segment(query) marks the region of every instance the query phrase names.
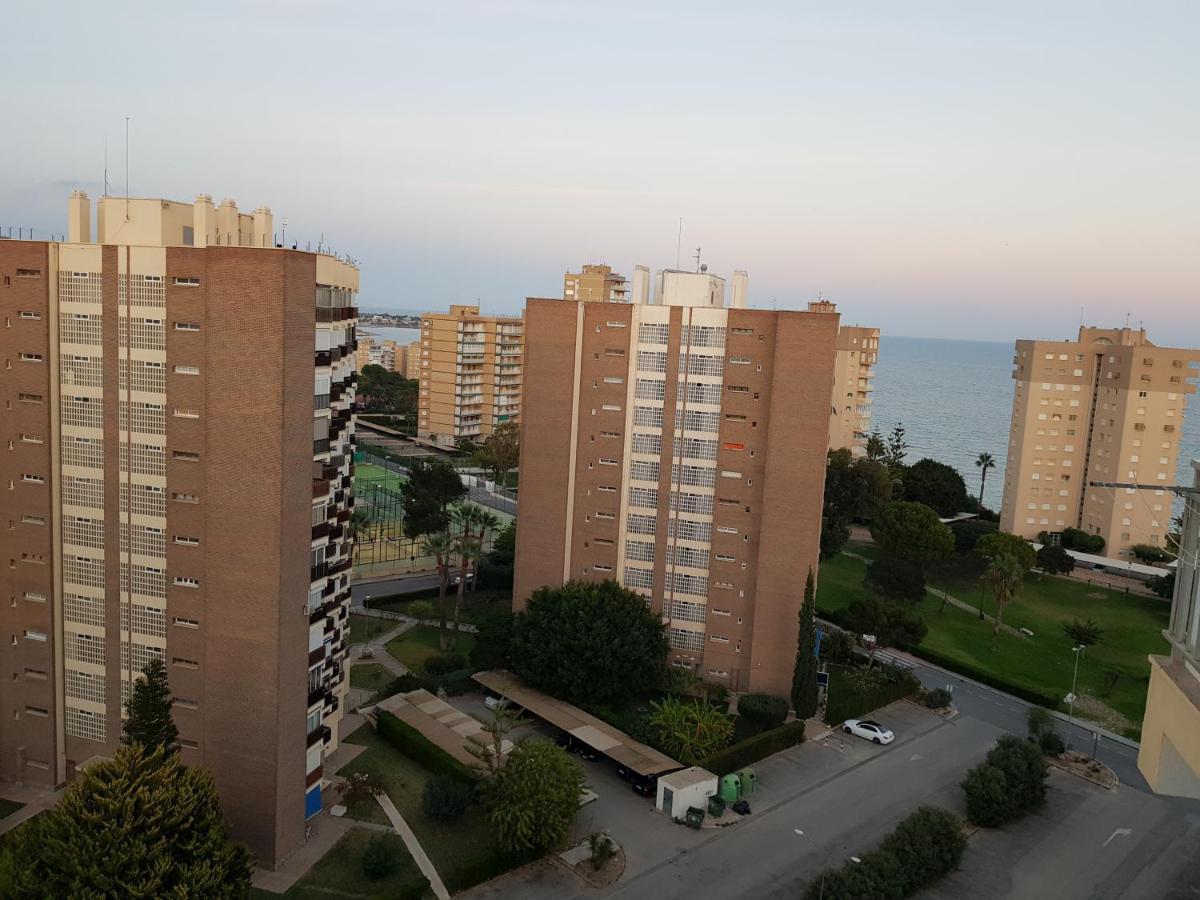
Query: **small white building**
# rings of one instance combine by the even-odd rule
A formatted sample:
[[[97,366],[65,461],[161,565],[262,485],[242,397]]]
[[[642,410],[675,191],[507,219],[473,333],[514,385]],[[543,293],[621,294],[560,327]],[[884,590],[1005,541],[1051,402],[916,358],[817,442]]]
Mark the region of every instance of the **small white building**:
[[[718,790],[718,776],[704,769],[697,767],[692,767],[662,775],[658,777],[656,807],[676,819],[682,819],[690,806],[707,810],[708,798],[716,795]]]

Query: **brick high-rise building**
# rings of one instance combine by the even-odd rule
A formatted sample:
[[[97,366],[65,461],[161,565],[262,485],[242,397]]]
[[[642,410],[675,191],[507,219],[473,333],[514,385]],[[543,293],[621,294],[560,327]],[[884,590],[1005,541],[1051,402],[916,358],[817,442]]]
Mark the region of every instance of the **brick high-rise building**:
[[[524,325],[521,316],[481,316],[479,306],[452,305],[448,313],[425,313],[421,320],[419,410],[418,435],[451,445],[461,440],[484,441],[500,423],[520,420],[523,361]]]
[[[183,762],[211,769],[235,834],[266,866],[279,863],[304,842],[306,820],[321,808],[324,755],[336,747],[346,687],[353,421],[356,267],[329,256],[276,248],[270,211],[241,215],[233,202],[101,198],[93,242],[89,199],[78,191],[70,200],[68,242],[0,241],[1,370],[0,483],[6,491],[0,549],[0,779],[52,787],[70,781],[85,760],[112,755],[120,743],[124,703],[147,661],[159,656],[167,665]]]
[[[1187,396],[1196,391],[1194,365],[1200,362],[1199,351],[1155,346],[1143,330],[1081,327],[1077,341],[1017,341],[1013,361],[1015,386],[1010,436],[1000,528],[1033,539],[1042,530],[1053,534],[1072,527],[1104,538],[1106,555],[1127,554],[1134,543],[1164,546],[1173,500],[1165,491],[1145,495],[1124,489],[1090,487],[1089,482],[1174,483]]]
[[[746,273],[735,273],[731,308],[725,305],[725,280],[709,274],[666,271],[656,275],[652,301],[649,277],[636,277],[632,303],[529,299],[526,310],[526,381],[521,449],[521,514],[518,518],[515,606],[520,609],[533,589],[574,579],[614,579],[643,594],[668,625],[672,662],[731,689],[788,695],[795,659],[799,614],[807,572],[817,568],[830,402],[838,321],[837,313],[748,310]]]

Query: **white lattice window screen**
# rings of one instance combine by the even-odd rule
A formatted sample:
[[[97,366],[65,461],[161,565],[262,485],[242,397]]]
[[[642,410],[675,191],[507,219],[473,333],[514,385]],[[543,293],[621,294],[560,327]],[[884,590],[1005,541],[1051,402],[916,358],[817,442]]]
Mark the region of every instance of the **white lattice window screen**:
[[[659,461],[635,460],[630,463],[630,478],[634,480],[658,483],[660,476],[661,465]]]
[[[644,344],[667,344],[669,336],[669,325],[657,323],[642,323],[639,325],[638,342]]]
[[[662,439],[661,435],[657,435],[641,433],[634,433],[632,440],[632,452],[646,454],[660,455],[662,451]]]
[[[102,420],[103,410],[102,403],[98,398],[78,397],[64,397],[61,403],[60,420],[64,426],[72,426],[98,428],[102,427]]]
[[[122,605],[121,612],[121,626],[123,630],[130,630],[134,633],[161,638],[166,636],[166,620],[165,611],[159,608],[139,603],[133,603],[128,605]],[[130,629],[130,605],[132,609],[132,629]]]
[[[126,275],[119,276],[119,302],[126,303],[134,307],[143,307],[164,308],[166,303],[165,292],[165,282],[161,276],[148,276],[133,274],[131,282],[131,290],[126,300]]]
[[[672,468],[673,481],[683,485],[712,487],[715,483],[715,468],[674,464]]]
[[[720,417],[719,413],[690,410],[686,410],[684,414],[683,425],[686,430],[717,433],[719,427]]]
[[[165,496],[162,491],[147,485],[131,484],[129,490],[134,514],[157,517],[165,517]],[[121,511],[127,511],[126,491],[122,489],[120,495]]]
[[[64,632],[65,636],[65,657],[69,660],[94,664],[103,665],[105,661],[105,639],[88,634],[76,633],[68,630]]]
[[[135,672],[141,672],[152,659],[163,657],[164,648],[137,642],[121,643],[121,668]]]
[[[65,593],[63,605],[65,620],[69,622],[101,626],[105,624],[104,607],[103,601],[97,598],[83,596],[72,593]]]
[[[92,303],[97,304],[102,303],[102,273],[80,273],[68,271],[58,271],[58,298],[60,302]]]
[[[635,534],[643,534],[654,535],[656,532],[656,516],[652,515],[633,514],[629,514],[627,520],[627,532]]]
[[[101,561],[69,554],[65,554],[63,558],[63,575],[64,581],[79,585],[94,587],[105,587],[103,564]]]
[[[122,390],[129,388],[136,391],[160,394],[165,393],[165,368],[161,365],[154,364],[139,360],[119,360],[119,385]],[[132,384],[129,383],[129,370],[132,365]]]
[[[714,440],[707,440],[684,437],[677,443],[679,456],[686,458],[712,460],[717,459],[718,442]]]
[[[655,543],[643,541],[627,540],[626,545],[626,558],[635,561],[653,562],[655,555]]]
[[[634,424],[638,426],[649,427],[656,427],[661,428],[663,423],[663,409],[660,407],[651,407],[635,405]]]
[[[99,509],[103,509],[103,484],[102,480],[70,476],[63,476],[63,499],[66,504]]]
[[[689,403],[698,403],[716,405],[721,404],[721,386],[717,384],[689,382],[686,385],[686,398]]]
[[[698,522],[680,519],[673,519],[668,522],[668,537],[677,537],[682,540],[688,540],[707,543],[711,541],[711,524],[706,522]]]
[[[671,592],[702,596],[707,596],[708,581],[706,577],[676,572],[671,572],[669,582]]]
[[[133,443],[127,446],[133,473],[148,475],[166,475],[166,460],[164,448],[159,446],[139,443]],[[129,471],[123,454],[121,461],[121,471]]]
[[[667,546],[666,563],[671,564],[707,570],[709,565],[709,553],[707,549],[701,549],[684,546]]]
[[[638,351],[637,358],[637,369],[641,371],[650,372],[666,372],[667,360],[667,356],[666,352],[660,351]]]
[[[651,588],[653,579],[653,570],[630,566],[625,566],[623,582],[626,587],[637,588]]]
[[[165,350],[165,328],[162,320],[139,317],[131,317],[127,319],[123,317],[119,320],[119,334],[121,345],[134,349]]]
[[[132,552],[147,556],[165,557],[165,532],[161,529],[138,525],[133,525],[121,531],[121,548],[123,552],[132,549]]]
[[[67,697],[101,703],[105,702],[106,677],[102,675],[83,672],[70,669],[65,670],[65,692]]]
[[[160,404],[149,404],[136,402],[128,403],[121,401],[120,406],[120,424],[123,429],[148,434],[165,435],[165,407]]]
[[[649,400],[663,400],[665,396],[665,381],[658,379],[647,379],[637,378],[635,384],[635,398]]]
[[[658,498],[657,491],[652,489],[635,487],[630,487],[629,492],[629,504],[635,506],[653,508],[657,508],[658,502]]]
[[[704,494],[696,494],[688,492],[672,492],[670,500],[671,509],[680,511],[701,514],[711,514],[713,507],[713,496]]]
[[[671,617],[680,620],[701,623],[706,622],[707,605],[676,600],[672,600],[670,607]]]
[[[62,312],[60,316],[60,325],[59,338],[60,342],[85,345],[100,346],[102,342],[102,324],[100,314],[76,314]]]
[[[704,347],[718,347],[723,348],[725,344],[726,331],[724,327],[684,324],[681,331],[681,346]]]
[[[672,648],[698,651],[704,649],[704,633],[685,629],[671,628],[669,634],[669,638]]]
[[[103,549],[104,543],[104,524],[102,520],[96,520],[73,516],[65,516],[62,523],[64,543],[88,548]]]
[[[80,738],[101,742],[106,742],[107,729],[105,716],[88,710],[78,709],[68,705],[66,709],[66,730],[69,735]]]
[[[60,369],[61,383],[66,386],[102,386],[102,360],[97,357],[66,355],[61,358]]]
[[[131,592],[146,596],[166,599],[166,579],[165,572],[155,567],[148,567],[136,564],[130,565],[122,563],[122,584],[128,584]]]
[[[695,375],[714,376],[719,376],[723,374],[724,362],[724,357],[699,354],[680,354],[679,359],[679,371]]]
[[[62,461],[63,465],[69,465],[101,469],[103,468],[104,450],[102,439],[91,439],[72,437],[64,437],[62,444]]]

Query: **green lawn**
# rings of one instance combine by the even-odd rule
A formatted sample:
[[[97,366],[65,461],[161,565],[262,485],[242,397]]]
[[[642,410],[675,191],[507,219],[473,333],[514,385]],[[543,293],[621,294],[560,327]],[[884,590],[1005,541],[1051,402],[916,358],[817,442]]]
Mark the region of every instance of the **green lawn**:
[[[479,806],[473,806],[461,820],[453,824],[435,822],[425,816],[422,807],[423,786],[431,776],[427,770],[401,753],[377,735],[370,724],[365,724],[344,740],[365,746],[366,750],[339,771],[338,775],[347,775],[362,771],[373,772],[382,779],[387,793],[415,834],[445,882],[453,892],[462,867],[474,864],[497,853],[498,847],[491,827]],[[352,804],[349,814],[360,819],[363,810]],[[372,801],[372,805],[378,810],[378,804]]]
[[[1020,599],[1004,611],[1005,624],[1034,631],[1032,639],[1005,633],[993,637],[991,623],[979,620],[977,615],[948,605],[942,612],[939,591],[943,586],[960,599],[977,604],[980,594],[977,580],[969,578],[931,578],[930,591],[919,607],[929,632],[921,646],[989,672],[1011,684],[1064,697],[1071,689],[1074,660],[1071,640],[1062,632],[1063,623],[1091,618],[1105,630],[1102,643],[1087,650],[1079,666],[1077,693],[1095,698],[1130,720],[1126,726],[1105,716],[1103,709],[1083,715],[1136,737],[1144,714],[1149,672],[1147,654],[1168,652],[1160,631],[1167,623],[1169,604],[1159,599],[1118,592],[1066,578],[1029,574]],[[818,608],[826,612],[845,608],[866,590],[861,583],[867,564],[844,554],[821,565]],[[984,594],[984,612],[994,616],[995,602]]]
[[[387,686],[394,678],[390,671],[380,664],[376,663],[359,663],[352,666],[350,670],[350,687],[362,689],[377,693]]]
[[[512,609],[512,590],[503,590],[483,588],[466,595],[466,603],[460,614],[460,620],[465,623],[477,625],[484,620],[495,615],[510,613]],[[381,609],[407,614],[408,605],[418,600],[432,603],[436,610],[438,592],[436,588],[431,590],[373,598],[370,604],[371,609]],[[448,617],[452,618],[454,594],[450,593],[447,598]]]
[[[354,484],[356,489],[361,490],[371,485],[378,485],[398,492],[401,484],[406,480],[401,476],[391,471],[370,463],[357,463],[355,467]]]
[[[0,798],[0,819],[3,819],[23,808],[24,804]]]
[[[374,617],[351,614],[349,618],[350,624],[349,645],[365,643],[382,633],[397,626],[397,622],[391,620],[374,618]]]
[[[251,889],[251,897],[260,900],[283,897],[289,900],[330,900],[335,897],[358,899],[383,900],[397,895],[408,883],[423,877],[399,835],[358,828],[348,831],[309,871],[306,875],[284,894],[277,894],[257,889]],[[378,880],[370,880],[362,873],[362,859],[369,842],[375,835],[381,835],[400,862],[395,873]]]
[[[439,628],[432,626],[419,626],[388,642],[387,651],[395,658],[412,670],[423,670],[425,660],[431,656],[441,652],[439,640]],[[475,641],[474,635],[466,632],[459,632],[454,651],[468,658]]]

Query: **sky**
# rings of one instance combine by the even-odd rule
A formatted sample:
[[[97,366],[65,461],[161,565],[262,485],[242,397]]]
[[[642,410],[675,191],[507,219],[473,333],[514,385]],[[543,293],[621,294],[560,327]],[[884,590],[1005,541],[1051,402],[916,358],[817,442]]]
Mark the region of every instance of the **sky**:
[[[92,3],[9,4],[0,103],[6,121],[0,148],[0,225],[62,232],[71,189],[101,194],[107,135],[110,192],[124,194],[125,116],[131,116],[130,193],[187,200],[202,192],[288,217],[288,241],[324,241],[362,263],[361,309],[425,310],[478,300],[489,311],[517,311],[526,296],[561,295],[562,274],[587,262],[606,262],[628,276],[636,263],[658,268],[692,264],[698,246],[711,273],[749,270],[751,306],[799,308],[819,295],[837,303],[846,321],[874,325],[897,335],[1003,340],[1071,336],[1079,324],[1144,324],[1156,342],[1200,345],[1200,114],[1200,4],[1144,2],[745,2],[382,2]]]

